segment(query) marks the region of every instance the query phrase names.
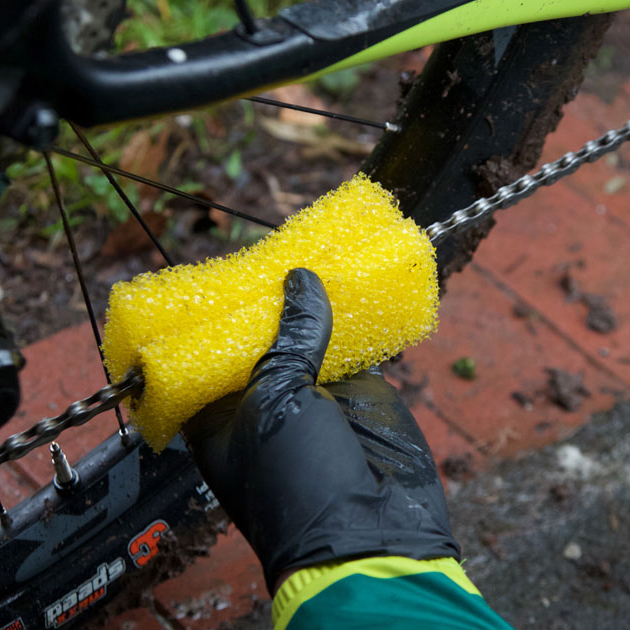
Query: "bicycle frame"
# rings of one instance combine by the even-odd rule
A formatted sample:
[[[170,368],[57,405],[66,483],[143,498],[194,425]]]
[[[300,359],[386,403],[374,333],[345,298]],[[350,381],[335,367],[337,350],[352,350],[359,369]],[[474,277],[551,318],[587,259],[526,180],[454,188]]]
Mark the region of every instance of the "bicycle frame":
[[[0,116],[0,131],[23,142],[42,147],[53,139],[56,129],[49,116],[40,114],[44,109],[85,126],[97,125],[198,107],[280,84],[313,78],[317,75],[385,57],[422,46],[510,25],[594,13],[609,12],[629,7],[629,0],[562,0],[551,3],[544,0],[510,3],[499,0],[432,0],[424,2],[413,0],[365,0],[361,2],[331,0],[289,7],[273,18],[257,21],[255,33],[248,33],[242,25],[229,32],[178,47],[160,48],[110,59],[94,59],[75,55],[64,38],[61,15],[61,0],[26,5],[43,7],[23,28],[18,44],[15,32],[0,41],[0,78],[20,76],[20,85]]]

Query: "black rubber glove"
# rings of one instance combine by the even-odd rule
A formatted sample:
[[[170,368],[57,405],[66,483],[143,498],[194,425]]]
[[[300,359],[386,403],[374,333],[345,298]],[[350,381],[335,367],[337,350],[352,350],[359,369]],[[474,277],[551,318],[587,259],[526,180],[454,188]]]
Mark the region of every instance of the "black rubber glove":
[[[17,344],[11,331],[3,323],[2,318],[0,318],[0,426],[9,421],[17,410],[20,400],[20,389],[18,377],[18,371],[24,366],[25,361],[19,350]]]
[[[285,281],[285,303],[277,340],[254,368],[250,382],[242,394],[229,396],[207,407],[188,422],[184,432],[202,474],[232,520],[252,545],[264,568],[268,589],[272,592],[278,578],[285,570],[339,558],[398,555],[414,558],[459,557],[459,548],[451,534],[443,490],[427,442],[395,391],[379,374],[364,372],[347,381],[321,387],[314,385],[330,338],[333,316],[323,284],[315,274],[302,268],[290,271]]]

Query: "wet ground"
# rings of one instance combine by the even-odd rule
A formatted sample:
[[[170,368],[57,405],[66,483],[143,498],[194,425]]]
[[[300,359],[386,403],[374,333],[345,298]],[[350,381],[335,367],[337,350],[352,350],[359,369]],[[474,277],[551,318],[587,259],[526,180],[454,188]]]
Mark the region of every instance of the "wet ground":
[[[454,529],[463,549],[466,569],[494,608],[516,627],[556,630],[617,629],[627,627],[630,607],[630,472],[630,402],[624,402],[606,413],[598,414],[572,437],[516,460],[503,462],[491,471],[460,487],[451,486],[449,501]]]

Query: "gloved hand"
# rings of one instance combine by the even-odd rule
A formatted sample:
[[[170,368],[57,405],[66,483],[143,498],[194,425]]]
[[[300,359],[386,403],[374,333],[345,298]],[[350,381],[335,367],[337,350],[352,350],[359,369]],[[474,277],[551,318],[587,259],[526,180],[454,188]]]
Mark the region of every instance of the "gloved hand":
[[[281,574],[287,570],[341,558],[395,555],[414,558],[459,557],[459,548],[451,534],[444,494],[430,450],[414,419],[391,386],[378,373],[364,372],[348,380],[323,387],[315,385],[332,330],[332,312],[323,284],[317,276],[304,268],[290,271],[285,281],[285,302],[277,340],[256,365],[244,393],[228,396],[204,409],[187,423],[184,433],[203,476],[230,517],[251,544],[262,564],[270,594]]]

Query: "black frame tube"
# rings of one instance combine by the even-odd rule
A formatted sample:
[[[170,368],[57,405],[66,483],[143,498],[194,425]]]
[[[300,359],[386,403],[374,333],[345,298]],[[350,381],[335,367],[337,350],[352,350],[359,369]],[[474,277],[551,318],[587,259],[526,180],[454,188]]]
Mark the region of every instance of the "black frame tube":
[[[251,35],[241,24],[230,32],[175,47],[158,48],[108,59],[87,58],[74,54],[65,39],[62,27],[61,0],[51,0],[24,33],[19,47],[4,52],[0,65],[0,78],[11,70],[23,73],[22,86],[19,93],[23,103],[44,99],[59,115],[83,126],[90,126],[194,108],[238,96],[247,95],[276,84],[296,80],[328,67],[422,21],[470,1],[466,0],[434,0],[425,4],[410,0],[366,0],[358,5],[350,0],[297,5],[273,18],[256,22],[257,30]],[[326,38],[319,32],[326,25]]]

